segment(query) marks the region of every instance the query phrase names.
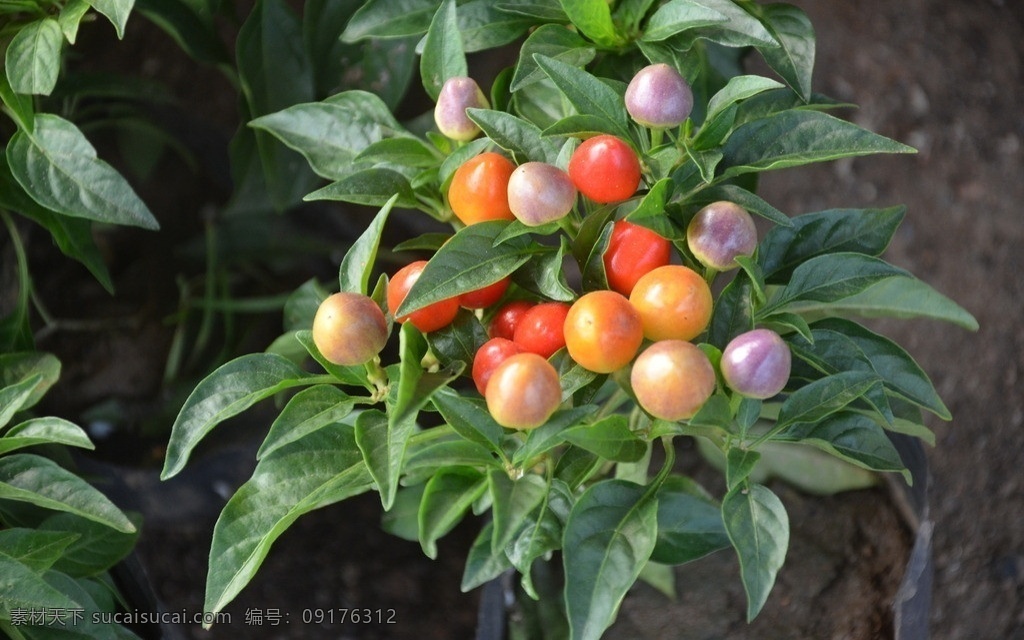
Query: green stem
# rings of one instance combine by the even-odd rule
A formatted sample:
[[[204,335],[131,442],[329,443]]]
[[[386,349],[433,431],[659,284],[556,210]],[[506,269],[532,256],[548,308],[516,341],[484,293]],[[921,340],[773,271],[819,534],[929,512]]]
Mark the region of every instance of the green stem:
[[[655,149],[661,145],[665,131],[663,128],[652,128],[650,131],[650,149]]]

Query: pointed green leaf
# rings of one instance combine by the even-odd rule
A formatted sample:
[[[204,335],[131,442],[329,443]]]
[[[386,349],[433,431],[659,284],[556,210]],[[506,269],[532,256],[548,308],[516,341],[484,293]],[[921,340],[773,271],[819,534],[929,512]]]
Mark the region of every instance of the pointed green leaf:
[[[851,252],[874,256],[880,256],[889,244],[904,216],[906,209],[905,205],[881,209],[834,209],[792,217],[790,226],[774,228],[765,235],[758,247],[758,259],[769,282],[783,283],[801,263],[815,257],[829,253]]]
[[[45,519],[38,527],[40,531],[46,531],[73,536],[72,542],[53,565],[53,569],[77,578],[99,575],[108,570],[127,556],[134,549],[140,533],[141,517],[136,514],[127,514],[136,527],[136,531],[129,533],[113,531],[108,527],[71,513],[56,513]]]
[[[751,172],[759,172],[876,153],[915,153],[913,148],[869,131],[849,122],[815,110],[788,110],[738,126],[722,148],[724,154],[722,178],[727,178]]]
[[[14,178],[38,204],[61,214],[115,224],[133,225],[152,230],[159,229],[159,224],[125,179],[112,167],[98,158],[94,148],[74,124],[52,114],[39,114],[35,116],[32,134],[20,129],[11,139],[7,148],[7,160]]]
[[[811,335],[813,342],[792,339],[791,344],[795,355],[826,374],[855,370],[869,371],[878,375],[887,389],[904,399],[932,412],[939,417],[947,420],[951,419],[951,414],[939,396],[927,375],[906,351],[893,341],[849,320],[834,318],[813,323]]]
[[[390,202],[404,208],[416,208],[418,203],[408,178],[394,170],[382,167],[373,167],[358,170],[342,178],[303,197],[303,201],[334,200],[369,206],[386,207]]]
[[[22,25],[10,41],[6,51],[5,60],[6,75],[14,92],[21,94],[40,95],[50,95],[57,82],[61,65],[61,51],[64,38],[57,19],[44,18]]]
[[[576,502],[566,524],[563,540],[566,608],[573,640],[598,640],[611,623],[625,594],[634,583],[653,551],[657,535],[657,500],[647,487],[620,480],[605,480],[590,487]]]
[[[122,512],[101,493],[78,476],[64,469],[49,459],[26,453],[16,453],[0,458],[0,498],[33,504],[48,509],[76,514],[122,532],[133,532],[135,527]]]
[[[43,380],[43,374],[37,373],[24,378],[17,383],[0,388],[0,428],[4,427],[18,411],[27,406],[36,390]]]
[[[350,90],[318,102],[296,104],[253,120],[248,125],[268,132],[286,145],[302,154],[316,173],[325,178],[339,180],[350,174],[352,162],[357,155],[372,144],[385,138],[403,134],[403,129],[380,98],[368,91]]]
[[[492,469],[488,475],[489,488],[492,500],[492,548],[497,551],[503,549],[521,527],[526,517],[545,501],[548,491],[548,485],[540,475],[527,474],[516,480],[512,480],[504,469]]]
[[[134,4],[135,0],[88,0],[94,9],[105,16],[115,28],[117,35],[119,39],[123,38],[126,25]]]
[[[352,244],[342,260],[339,270],[340,291],[368,294],[369,281],[375,265],[377,253],[385,224],[394,204],[398,198],[397,194],[387,201],[356,241]]]
[[[862,292],[836,301],[826,302],[800,301],[790,304],[791,311],[808,314],[819,314],[843,316],[857,316],[869,318],[889,317],[902,319],[927,318],[951,323],[971,331],[978,331],[979,325],[973,315],[954,301],[921,280],[905,277],[891,277],[865,288]]]
[[[795,6],[782,3],[758,5],[757,12],[763,24],[781,46],[767,47],[758,47],[759,51],[770,66],[805,100],[811,100],[811,80],[815,57],[815,33],[810,20],[803,10]]]
[[[0,547],[6,555],[24,565],[36,573],[41,573],[53,566],[66,550],[79,536],[75,533],[56,531],[46,531],[28,528],[8,528],[0,531]],[[107,532],[110,530],[104,527]]]
[[[594,414],[596,407],[592,405],[587,405],[556,411],[544,425],[530,431],[525,443],[514,452],[513,463],[517,466],[524,466],[534,458],[565,442],[565,432],[571,427],[579,424],[588,417]]]
[[[628,116],[622,96],[608,85],[586,71],[562,61],[540,54],[534,54],[534,60],[580,114],[598,117],[606,121],[610,132],[628,141],[631,137],[628,125]]]
[[[355,386],[361,386],[372,392],[375,386],[369,381],[366,367],[361,365],[345,366],[335,364],[327,360],[319,350],[312,338],[312,331],[307,329],[294,332],[294,337],[306,351],[325,371],[344,384]]]
[[[334,423],[301,439],[279,448],[262,459],[254,471],[252,478],[240,487],[225,506],[214,528],[204,610],[214,612],[222,610],[249,582],[266,556],[275,540],[303,514],[364,492],[371,488],[372,481],[357,449],[352,426]]]
[[[648,20],[642,38],[646,42],[656,42],[665,40],[685,31],[726,22],[729,18],[721,13],[709,7],[692,0],[670,0],[658,8]]]
[[[0,550],[0,599],[8,610],[20,608],[29,611],[69,610],[79,608],[79,604],[48,584],[41,575],[28,566]]]
[[[776,311],[795,311],[790,307],[794,303],[807,301],[830,303],[855,295],[872,285],[892,276],[910,277],[907,272],[880,259],[856,253],[834,253],[813,257],[795,268],[788,284],[775,295],[761,311],[762,317]]]
[[[427,483],[419,510],[419,540],[425,555],[433,559],[437,556],[436,541],[451,530],[462,518],[468,509],[487,488],[487,477],[478,471],[463,467],[453,467],[447,469],[443,469],[432,477]]]
[[[344,42],[354,42],[365,38],[376,37],[391,38],[423,34],[428,29],[431,19],[440,4],[440,0],[369,0],[354,13],[341,37]]]
[[[538,66],[533,54],[538,54],[562,61],[572,66],[582,68],[593,60],[596,54],[596,49],[575,32],[557,24],[544,24],[532,32],[522,44],[510,88],[513,92],[547,77]]]
[[[397,311],[396,315],[405,315],[439,301],[487,286],[509,275],[530,258],[530,240],[526,237],[517,237],[495,246],[495,240],[509,223],[497,220],[477,223],[463,228],[432,256]]]
[[[305,384],[310,375],[283,357],[272,354],[259,353],[246,355],[226,363],[211,373],[198,384],[186,400],[173,424],[161,478],[165,480],[175,475],[183,469],[192,451],[202,438],[221,422],[244,411],[256,403],[288,388]]]
[[[34,406],[57,381],[60,375],[61,365],[60,361],[52,354],[36,351],[20,351],[0,354],[0,395],[5,387],[18,384],[36,376],[41,376],[26,398],[22,399],[18,410],[28,409]],[[4,415],[5,409],[11,412],[6,419],[0,419],[0,426],[6,424],[13,412],[7,406],[11,399],[0,401],[0,415]]]
[[[0,438],[0,454],[26,447],[42,444],[53,443],[93,450],[94,446],[88,436],[82,428],[69,421],[55,417],[42,417],[28,420],[14,426]]]
[[[351,414],[355,404],[355,400],[333,385],[317,385],[301,391],[291,398],[271,425],[270,430],[257,453],[257,460],[261,459],[279,448],[304,437],[330,424],[342,421]]]
[[[420,60],[420,73],[423,86],[431,100],[436,102],[442,87],[446,80],[452,77],[465,77],[468,73],[466,59],[459,27],[457,23],[455,0],[443,0],[432,19],[427,32]]]
[[[755,466],[762,456],[756,451],[735,447],[729,449],[726,455],[726,472],[727,488],[731,490],[749,478]]]
[[[778,571],[784,562],[789,542],[789,525],[788,516],[783,505],[776,495],[764,486],[757,484],[743,484],[732,489],[724,498],[722,504],[722,514],[726,530],[739,558],[742,578],[748,601],[747,620],[752,621],[761,610],[774,584]]]
[[[562,9],[579,31],[598,44],[607,47],[615,47],[623,44],[623,37],[618,33],[612,18],[609,3],[605,0],[559,0]]]
[[[505,433],[503,428],[496,422],[491,417],[482,401],[469,399],[450,389],[441,389],[431,397],[431,401],[444,419],[459,435],[470,441],[479,443],[486,446],[496,452],[501,451],[501,443]]]
[[[712,318],[708,331],[708,342],[720,349],[724,349],[729,342],[738,335],[754,329],[754,316],[753,285],[745,272],[739,272],[734,278],[722,291],[717,302],[714,307]]]
[[[493,522],[488,522],[481,530],[468,551],[461,582],[461,590],[466,593],[496,578],[508,569],[512,567],[511,563],[503,549],[495,550],[492,545],[493,531]]]
[[[729,546],[730,542],[725,530],[720,507],[711,497],[692,480],[678,476],[669,476],[658,491],[657,541],[650,560],[661,563],[675,565],[692,561]]]
[[[777,422],[777,429],[799,423],[814,423],[842,409],[867,393],[871,388],[882,383],[875,373],[860,371],[845,371],[819,379],[797,390],[788,397],[781,407]]]
[[[397,483],[409,439],[416,430],[415,421],[410,419],[393,424],[389,424],[387,415],[377,410],[368,410],[358,415],[355,424],[355,433],[356,443],[370,474],[376,483],[385,510],[389,510],[393,504],[397,490]]]
[[[33,127],[35,112],[34,102],[31,96],[16,93],[11,86],[5,69],[0,72],[0,101],[10,110],[10,114],[14,119],[19,128],[31,132]]]
[[[555,162],[559,151],[558,145],[552,141],[542,137],[540,128],[530,122],[516,116],[496,110],[469,108],[467,114],[495,144],[510,153],[517,164],[522,164],[531,160],[545,162],[551,164]]]
[[[777,46],[777,42],[769,31],[741,5],[731,0],[699,0],[699,4],[707,11],[713,11],[723,16],[725,20],[717,20],[705,26],[687,24],[685,30],[676,33],[670,42],[673,48],[681,52],[689,52],[699,39],[704,39],[735,49],[753,46],[766,47]]]
[[[627,417],[623,415],[611,415],[591,424],[580,425],[566,429],[563,434],[566,441],[594,453],[606,459],[621,462],[634,462],[641,459],[646,453],[647,443],[629,429]]]
[[[867,415],[850,411],[841,411],[815,423],[794,424],[772,438],[776,441],[791,442],[811,445],[865,469],[887,472],[902,472],[909,483],[911,477],[891,441],[876,421]]]

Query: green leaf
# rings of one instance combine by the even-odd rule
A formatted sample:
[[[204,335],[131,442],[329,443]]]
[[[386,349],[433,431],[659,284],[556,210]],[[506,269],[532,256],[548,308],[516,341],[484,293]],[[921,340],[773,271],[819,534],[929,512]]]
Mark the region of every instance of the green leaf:
[[[570,286],[566,277],[565,260],[569,252],[568,241],[565,236],[561,236],[559,247],[541,251],[536,254],[513,274],[513,281],[519,286],[546,299],[555,301],[570,302],[576,298],[576,293]]]
[[[10,85],[6,70],[0,70],[0,100],[9,110],[11,116],[20,128],[32,132],[35,113],[34,101],[31,96],[22,95],[15,92]]]
[[[433,429],[423,433],[425,442],[419,442],[415,436],[410,440],[409,448],[403,465],[404,483],[409,484],[431,476],[444,469],[456,466],[478,469],[482,471],[501,466],[489,449],[483,445],[465,440],[453,430],[447,430],[448,434],[443,437],[434,435]],[[412,540],[419,540],[415,535]],[[403,492],[399,489],[398,496]]]
[[[512,154],[515,164],[522,164],[531,160],[554,163],[559,151],[558,146],[553,141],[543,138],[540,129],[528,121],[510,114],[495,110],[472,108],[466,110],[469,118],[478,125],[487,137],[500,147]]]
[[[23,351],[0,354],[0,394],[4,393],[3,388],[24,382],[30,378],[40,376],[26,398],[20,401],[18,410],[29,409],[38,402],[59,378],[61,369],[61,362],[52,354],[36,351]],[[6,419],[0,419],[0,426],[6,423],[15,411],[8,408],[8,400],[0,400],[0,415],[4,415],[5,410],[11,412]]]
[[[7,159],[13,176],[29,196],[40,205],[61,214],[115,224],[133,225],[152,230],[159,229],[159,224],[125,179],[112,167],[98,158],[95,150],[78,128],[70,122],[52,114],[37,114],[34,120],[32,134],[20,129],[11,139],[7,148]]]
[[[357,240],[353,243],[342,259],[339,270],[340,291],[367,294],[371,275],[373,271],[380,242],[386,222],[398,195],[391,197],[379,211]]]
[[[258,402],[288,388],[309,383],[307,379],[311,376],[283,357],[265,353],[257,353],[243,356],[224,364],[200,381],[184,403],[172,427],[161,479],[165,480],[179,473],[184,467],[192,451],[202,438],[224,420],[239,414]]]
[[[94,9],[105,16],[115,28],[118,38],[122,39],[124,35],[124,30],[133,7],[135,0],[88,0]]]
[[[841,411],[815,423],[804,423],[792,425],[773,437],[773,441],[790,442],[812,445],[841,459],[866,469],[887,472],[902,472],[907,481],[911,482],[911,477],[891,441],[876,421],[870,417],[863,414],[850,411]]]
[[[6,555],[24,565],[36,573],[41,573],[53,566],[66,550],[80,536],[75,533],[56,531],[45,531],[27,528],[8,528],[0,531],[0,547]],[[104,527],[107,532],[110,530]]]
[[[753,286],[747,274],[741,271],[734,278],[722,291],[714,307],[707,340],[711,344],[720,349],[724,349],[733,338],[754,328],[754,315]]]
[[[730,542],[724,527],[720,506],[692,480],[679,476],[669,476],[657,492],[657,540],[650,560],[661,563],[676,565],[692,561],[729,546]]]
[[[841,410],[854,401],[868,393],[875,386],[882,383],[876,374],[862,371],[846,371],[818,379],[792,393],[783,404],[780,410],[776,425],[777,430],[797,423],[813,423]]]
[[[952,416],[942,401],[927,375],[906,351],[895,342],[852,321],[837,318],[814,322],[811,334],[813,342],[795,339],[790,341],[795,355],[824,373],[831,374],[842,371],[861,370],[871,371],[880,377],[886,388],[904,399],[930,411],[942,419],[949,420]]]
[[[291,398],[274,421],[256,456],[258,460],[270,454],[277,449],[304,437],[330,424],[344,421],[353,410],[356,400],[333,385],[317,385],[301,391]]]
[[[539,67],[534,57],[534,53],[564,62],[574,67],[582,68],[591,62],[596,55],[596,49],[575,32],[557,24],[544,24],[532,32],[521,45],[510,89],[514,92],[524,87],[544,79],[546,75]]]
[[[64,38],[57,19],[43,18],[21,26],[9,43],[5,56],[5,65],[7,77],[14,92],[21,94],[42,95],[50,95],[57,82],[61,66],[61,51]]]
[[[580,425],[566,429],[563,433],[565,440],[577,446],[594,453],[606,459],[621,462],[636,462],[646,454],[647,443],[629,429],[627,416],[621,415],[611,415],[591,424]]]
[[[378,163],[419,168],[430,168],[438,166],[440,162],[437,152],[427,142],[415,137],[397,137],[395,138],[384,138],[367,146],[353,160],[357,163]]]
[[[301,439],[279,448],[261,460],[250,479],[237,490],[222,511],[213,532],[204,611],[219,612],[248,584],[277,538],[303,514],[367,491],[372,487],[372,481],[357,449],[351,425],[333,423]]]
[[[425,373],[420,364],[426,352],[426,343],[422,335],[409,323],[402,325],[400,336],[400,362],[397,378],[392,377],[393,397],[389,403],[387,414],[374,410],[364,411],[356,420],[356,443],[377,486],[384,509],[389,511],[394,501],[409,439],[417,431],[416,418],[420,409],[431,400],[432,395],[461,373],[461,366],[434,373]]]
[[[487,477],[474,469],[462,467],[454,467],[441,470],[427,482],[419,511],[419,540],[425,555],[433,559],[437,556],[436,541],[451,530],[462,518],[468,509],[487,488]]]
[[[913,148],[876,134],[851,123],[821,112],[812,110],[788,110],[738,126],[722,148],[724,155],[722,177],[727,178],[751,172],[759,172],[876,153],[914,153]]]
[[[726,455],[726,475],[727,487],[730,491],[747,480],[750,476],[761,457],[760,452],[734,447],[729,449]]]
[[[442,87],[446,80],[453,77],[464,77],[468,75],[468,69],[459,27],[457,23],[455,0],[443,0],[435,13],[429,26],[420,60],[420,73],[423,86],[431,100],[436,102]]]
[[[57,19],[58,24],[64,37],[71,45],[75,44],[76,39],[79,26],[82,19],[91,7],[87,0],[69,0],[60,9]]]
[[[49,459],[26,453],[16,453],[0,458],[0,498],[33,504],[43,508],[72,513],[126,533],[135,531],[135,527],[121,511],[102,494],[78,476],[64,469]]]
[[[406,177],[395,170],[379,167],[373,167],[359,170],[303,197],[304,201],[335,200],[370,206],[385,207],[390,203],[405,208],[415,208],[419,205],[411,185]]]
[[[926,318],[948,322],[972,331],[978,330],[978,323],[971,313],[921,280],[898,276],[884,279],[866,288],[861,292],[841,300],[822,303],[810,301],[800,301],[790,305],[791,311],[806,314],[819,314],[843,316],[857,316],[870,318],[887,317],[903,319]]]
[[[458,6],[458,26],[466,52],[476,52],[497,48],[510,43],[521,37],[535,23],[520,15],[502,10],[500,5],[492,0],[471,0]]]
[[[548,491],[548,486],[543,477],[533,474],[527,474],[515,480],[511,479],[506,471],[501,469],[493,469],[488,474],[489,488],[491,496],[493,524],[491,544],[495,551],[503,549],[522,526],[526,517],[545,501]]]
[[[784,562],[789,542],[789,523],[785,508],[777,496],[764,486],[757,484],[742,484],[727,493],[722,503],[722,514],[726,530],[739,558],[742,578],[748,601],[747,622],[752,621],[761,610],[774,584],[778,571]]]
[[[0,599],[8,611],[18,608],[29,611],[69,610],[79,608],[79,604],[48,584],[41,575],[28,566],[0,550]]]
[[[512,567],[511,563],[503,549],[495,550],[492,545],[493,532],[494,528],[493,522],[488,522],[481,530],[468,551],[464,570],[461,582],[461,590],[466,593],[496,578],[508,569]]]
[[[648,20],[641,39],[646,42],[656,42],[665,40],[685,31],[724,23],[728,20],[727,16],[703,4],[690,0],[672,0],[660,6]]]
[[[495,240],[508,224],[506,221],[496,220],[477,223],[460,230],[432,256],[396,312],[398,316],[406,315],[436,302],[476,290],[496,282],[509,275],[530,258],[530,240],[522,236],[511,239],[495,246]]]
[[[755,75],[743,75],[730,78],[724,87],[712,96],[707,107],[707,114],[705,118],[705,125],[714,120],[731,106],[765,91],[780,88],[784,86],[773,79]]]
[[[99,575],[108,570],[127,556],[134,548],[140,534],[141,517],[129,513],[129,517],[137,529],[130,533],[112,531],[106,526],[71,513],[57,513],[40,522],[38,530],[71,537],[73,541],[51,567],[72,577],[80,578]]]
[[[620,480],[605,480],[590,487],[576,502],[566,524],[563,539],[566,608],[573,640],[598,640],[611,623],[625,594],[636,580],[653,551],[657,535],[657,501],[649,488]]]
[[[795,268],[788,284],[774,295],[767,305],[760,310],[762,318],[775,311],[794,311],[791,304],[805,301],[829,303],[855,295],[870,286],[893,276],[910,277],[907,272],[876,258],[856,253],[843,252],[816,256],[802,263]]]
[[[609,4],[606,0],[560,0],[562,9],[579,31],[599,45],[606,47],[616,47],[621,45],[624,40],[622,35],[618,33],[612,19]]]
[[[501,443],[505,433],[502,427],[492,419],[483,401],[469,399],[450,389],[441,389],[431,397],[431,401],[444,419],[460,436],[472,442],[480,443],[495,452],[501,452]]]
[[[427,31],[432,17],[440,4],[440,0],[368,0],[352,17],[341,37],[344,42],[352,42],[371,37],[380,37],[391,38],[418,35]]]
[[[757,256],[768,282],[783,283],[792,275],[793,269],[809,259],[828,253],[859,253],[871,256],[880,256],[889,244],[904,216],[906,209],[905,205],[881,209],[835,209],[797,216],[791,220],[790,226],[774,228],[767,233],[759,245]]]
[[[0,391],[0,427],[5,426],[19,410],[27,406],[31,398],[43,381],[43,375],[39,373],[34,373],[20,380],[16,383],[3,387]]]
[[[764,25],[780,46],[769,47],[759,46],[758,49],[769,65],[805,100],[811,100],[811,80],[815,57],[815,33],[810,20],[803,10],[795,6],[782,3],[771,4],[758,5],[756,11]]]
[[[316,173],[325,178],[339,180],[350,174],[352,162],[357,155],[372,144],[385,138],[403,134],[403,130],[381,98],[364,91],[350,90],[318,102],[296,104],[250,121],[249,126],[266,131],[291,148],[302,154]]]
[[[514,466],[521,467],[527,466],[535,458],[557,446],[565,441],[565,433],[568,428],[579,424],[586,418],[594,413],[597,409],[592,405],[556,411],[546,424],[530,431],[524,444],[514,452],[513,460]]]
[[[431,350],[443,365],[449,365],[455,362],[461,362],[471,366],[478,348],[489,339],[488,331],[473,312],[468,309],[461,309],[451,323],[447,326],[431,332],[426,336]]]
[[[292,105],[309,102],[315,98],[313,68],[303,44],[301,22],[284,0],[262,0],[257,3],[239,31],[236,43],[239,83],[248,109],[243,115],[243,121],[279,111]],[[276,210],[282,211],[299,203],[302,197],[316,182],[315,176],[300,156],[263,131],[246,129],[238,133],[253,138],[261,171],[263,199],[267,198]]]
[[[0,438],[0,454],[22,448],[41,444],[54,443],[83,448],[91,450],[95,448],[88,436],[82,428],[66,420],[55,417],[42,417],[30,419],[14,426]]]
[[[534,60],[538,65],[580,114],[594,116],[607,122],[608,131],[628,141],[632,139],[628,124],[628,116],[622,96],[608,85],[586,71],[562,61],[540,54],[534,54]]]

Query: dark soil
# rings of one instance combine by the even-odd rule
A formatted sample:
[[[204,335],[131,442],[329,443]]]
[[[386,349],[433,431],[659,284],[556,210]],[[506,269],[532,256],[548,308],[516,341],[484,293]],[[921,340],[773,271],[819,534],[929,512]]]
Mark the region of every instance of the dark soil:
[[[928,517],[934,524],[935,579],[931,617],[932,638],[1024,638],[1024,405],[1020,402],[1024,357],[1021,301],[1024,297],[1024,230],[1018,209],[1024,198],[1024,9],[1019,2],[931,0],[837,2],[793,0],[808,11],[819,35],[815,90],[861,106],[843,115],[872,130],[918,147],[916,156],[870,157],[766,175],[760,195],[790,215],[831,208],[908,205],[906,220],[887,256],[967,307],[982,324],[977,334],[931,321],[879,322],[877,328],[906,346],[932,378],[955,418],[951,423],[933,422],[938,445],[927,452],[933,474]],[[914,535],[883,487],[816,499],[775,483],[790,515],[794,530],[787,562],[761,616],[748,627],[736,562],[724,552],[678,569],[676,601],[639,585],[622,606],[615,638],[887,638],[893,633],[892,605]],[[394,538],[378,530],[379,504],[371,495],[304,516],[280,538],[255,579],[229,607],[233,622],[203,633],[196,625],[176,629],[185,638],[472,638],[479,593],[460,594],[461,558],[475,531],[464,526],[442,542],[438,561],[425,559],[417,544]],[[201,233],[203,212],[223,198],[223,179],[169,160],[139,189],[165,227],[166,236],[114,232],[105,246],[120,293],[111,300],[80,270],[55,253],[33,267],[44,301],[65,321],[39,340],[65,362],[64,376],[49,400],[54,411],[78,420],[83,409],[116,398],[122,410],[153,425],[169,421],[136,406],[161,388],[161,375],[171,339],[167,318],[177,305],[176,277],[201,274],[202,261],[178,268],[171,247]],[[266,428],[257,421],[227,428],[217,444],[171,484],[155,481],[164,433],[133,434],[139,469],[123,470],[123,493],[147,518],[137,553],[167,611],[201,611],[212,522],[224,500],[252,471],[252,444],[245,431]],[[130,24],[125,43],[95,44],[104,65],[167,83],[186,109],[205,104],[212,138],[227,140],[234,119],[234,93],[224,80],[209,70],[192,73],[162,54],[176,45],[138,19]],[[303,610],[365,608],[395,624],[303,624]],[[331,277],[327,256],[304,273],[258,272],[261,294],[285,291],[311,276]],[[268,325],[238,340],[235,349],[260,350],[277,330]],[[690,451],[680,462],[702,477],[712,477]],[[246,625],[246,611],[264,613],[263,625]],[[282,613],[282,625],[269,624],[274,609]],[[327,233],[347,233],[328,222]]]

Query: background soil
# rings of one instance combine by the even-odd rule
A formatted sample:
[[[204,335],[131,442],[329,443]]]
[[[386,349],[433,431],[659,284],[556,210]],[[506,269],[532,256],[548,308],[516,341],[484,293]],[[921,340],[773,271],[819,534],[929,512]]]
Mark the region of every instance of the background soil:
[[[861,106],[843,115],[870,129],[918,147],[916,156],[872,157],[768,174],[760,194],[791,215],[835,207],[908,205],[906,220],[887,255],[966,307],[981,323],[977,334],[930,321],[878,323],[880,330],[904,344],[930,374],[954,416],[952,423],[933,422],[938,445],[929,451],[935,575],[931,620],[932,638],[1024,638],[1024,404],[1021,399],[1024,341],[1021,300],[1024,293],[1024,230],[1018,209],[1024,198],[1024,8],[1020,2],[931,0],[837,2],[793,0],[809,13],[819,38],[815,90]],[[380,505],[371,496],[305,516],[278,541],[257,577],[230,608],[234,622],[207,634],[190,625],[176,630],[184,638],[465,638],[473,635],[479,594],[460,594],[461,555],[475,532],[464,526],[443,542],[438,562],[426,561],[416,544],[395,539],[373,527]],[[726,557],[700,561],[679,571],[679,599],[673,603],[643,586],[629,597],[620,617],[618,637],[881,638],[891,634],[892,619],[866,611],[890,604],[911,539],[880,488],[817,501],[778,485],[796,528],[789,561],[756,627],[745,626],[736,566]],[[169,338],[163,318],[176,294],[170,249],[223,191],[223,178],[172,166],[160,168],[173,188],[150,182],[139,189],[166,228],[160,237],[133,235],[108,248],[120,294],[114,303],[98,302],[104,296],[56,255],[52,273],[37,273],[43,296],[62,317],[112,304],[125,320],[98,333],[83,325],[65,325],[42,339],[65,363],[65,375],[51,402],[75,419],[74,408],[117,397],[125,406],[158,388]],[[223,429],[221,444],[172,483],[157,483],[152,471],[126,470],[119,479],[122,495],[147,518],[138,554],[168,611],[200,611],[210,534],[220,504],[251,471],[252,450],[245,433],[263,428],[258,417]],[[161,53],[175,46],[133,18],[125,43],[95,45],[99,64],[168,84],[185,108],[210,107],[201,123],[213,140],[227,141],[233,116],[234,92],[214,72],[176,65]],[[300,624],[303,610],[316,607],[396,610],[394,625]],[[244,624],[248,608],[289,615],[287,626]],[[253,351],[275,330],[270,326],[248,338]],[[810,619],[826,604],[839,602],[837,613]],[[684,452],[683,463],[702,473],[692,452]]]

